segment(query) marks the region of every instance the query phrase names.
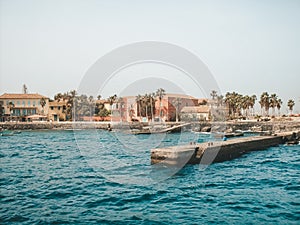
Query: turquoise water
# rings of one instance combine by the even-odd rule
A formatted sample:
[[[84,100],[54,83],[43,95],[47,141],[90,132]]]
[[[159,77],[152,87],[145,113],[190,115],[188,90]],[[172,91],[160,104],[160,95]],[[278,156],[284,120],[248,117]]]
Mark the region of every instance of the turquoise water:
[[[300,224],[300,218],[300,146],[282,146],[270,148],[266,150],[249,153],[237,159],[221,163],[212,164],[204,170],[197,165],[188,165],[173,175],[158,182],[138,183],[134,182],[148,177],[143,171],[151,171],[149,147],[177,144],[182,135],[176,134],[169,134],[165,136],[153,136],[153,140],[146,136],[133,137],[139,140],[126,150],[120,147],[119,139],[126,146],[130,146],[131,138],[125,134],[116,134],[98,130],[93,136],[92,131],[77,131],[74,138],[73,131],[31,131],[8,137],[0,137],[0,224],[7,224]],[[85,149],[96,147],[92,143],[95,137],[99,142],[98,150],[89,151]],[[133,182],[122,182],[121,177],[115,177],[113,173],[121,174]],[[209,136],[201,135],[195,138],[200,142],[207,140]],[[82,144],[81,150],[77,147],[75,139]],[[192,134],[186,133],[182,139],[184,140]],[[151,176],[151,181],[155,181],[155,176]],[[87,143],[84,151],[84,139]]]

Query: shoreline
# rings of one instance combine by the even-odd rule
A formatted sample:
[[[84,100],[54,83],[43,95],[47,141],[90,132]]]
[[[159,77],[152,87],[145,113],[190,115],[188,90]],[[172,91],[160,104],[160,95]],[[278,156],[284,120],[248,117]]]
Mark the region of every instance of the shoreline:
[[[300,129],[300,120],[292,120],[290,121],[237,121],[215,122],[197,122],[191,123],[190,128],[196,131],[205,131],[205,129],[209,129],[216,132],[228,130],[236,131],[237,130],[258,132],[262,132],[269,131],[276,132],[295,131]],[[59,130],[82,129],[101,129],[108,130],[110,125],[114,129],[134,129],[142,127],[148,125],[143,123],[137,122],[130,122],[132,123],[125,122],[121,123],[117,122],[83,122],[78,122],[0,122],[0,130]],[[184,122],[167,122],[163,124],[170,127],[182,124]]]

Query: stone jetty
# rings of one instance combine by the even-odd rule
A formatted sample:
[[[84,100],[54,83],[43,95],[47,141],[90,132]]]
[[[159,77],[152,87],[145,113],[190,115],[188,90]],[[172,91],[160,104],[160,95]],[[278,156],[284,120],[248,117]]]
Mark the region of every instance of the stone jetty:
[[[220,162],[233,159],[238,157],[245,153],[252,151],[262,150],[270,147],[279,145],[287,142],[293,140],[299,139],[300,135],[300,131],[295,132],[290,132],[280,133],[268,136],[255,136],[240,138],[233,139],[225,141],[212,142],[195,144],[193,143],[183,146],[175,146],[162,148],[152,149],[151,152],[151,163],[154,164],[160,163],[166,165],[174,165],[197,164],[209,164],[215,162]]]

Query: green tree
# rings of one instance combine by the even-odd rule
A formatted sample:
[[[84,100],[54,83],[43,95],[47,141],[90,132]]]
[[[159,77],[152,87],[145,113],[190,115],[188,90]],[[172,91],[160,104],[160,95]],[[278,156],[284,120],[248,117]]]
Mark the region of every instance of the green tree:
[[[262,113],[264,116],[269,115],[270,101],[270,97],[268,93],[267,92],[263,92],[260,97],[260,101],[259,102],[261,106],[262,112]]]
[[[210,94],[213,100],[215,100],[218,95],[217,96],[217,91],[213,90],[212,90]]]
[[[41,98],[40,100],[40,104],[42,107],[42,113],[44,116],[44,108],[46,104],[46,99],[45,98]]]
[[[292,114],[293,110],[293,108],[295,104],[294,100],[290,99],[289,98],[287,105],[290,111],[290,114]]]
[[[9,102],[8,104],[8,108],[10,113],[10,120],[12,120],[12,113],[13,109],[15,106],[13,102]]]
[[[166,94],[164,89],[163,88],[159,88],[156,92],[156,96],[158,97],[159,101],[159,116],[161,119],[162,114],[161,112],[162,100],[165,95]]]
[[[142,97],[139,93],[139,95],[137,95],[135,101],[136,99],[137,107],[137,114],[138,112],[137,116],[141,117],[141,107]]]
[[[278,99],[276,105],[278,113],[279,117],[280,115],[280,110],[283,103],[281,99]]]
[[[269,103],[270,103],[269,105],[271,109],[272,107],[272,115],[275,116],[275,109],[277,106],[277,104],[278,98],[276,94],[271,94]]]

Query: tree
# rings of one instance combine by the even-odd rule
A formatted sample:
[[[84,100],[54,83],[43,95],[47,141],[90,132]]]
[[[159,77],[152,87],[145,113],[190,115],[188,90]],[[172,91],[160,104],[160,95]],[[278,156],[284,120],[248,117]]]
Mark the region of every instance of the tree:
[[[280,115],[280,110],[283,103],[281,99],[278,99],[276,105],[278,112],[279,117]]]
[[[264,113],[261,113],[266,116],[267,115],[269,115],[270,102],[270,98],[268,93],[267,92],[263,92],[260,97],[260,102],[259,102],[261,106],[261,109],[264,109]]]
[[[163,88],[159,88],[156,92],[156,96],[158,97],[159,101],[159,116],[161,119],[161,112],[162,100],[165,95],[165,90]]]
[[[224,96],[222,95],[217,95],[216,97],[217,101],[217,105],[218,107],[223,105],[224,101]]]
[[[217,91],[213,90],[212,90],[210,94],[213,100],[215,100],[215,99],[218,95],[217,96]]]
[[[46,99],[45,98],[41,98],[40,100],[40,104],[42,107],[42,114],[44,114],[44,108],[46,104]]]
[[[56,94],[54,97],[54,101],[55,99],[58,103],[59,102],[63,99],[63,95],[60,93]]]
[[[0,121],[3,121],[4,109],[3,105],[4,105],[2,100],[1,102],[0,100]]]
[[[13,109],[15,106],[13,102],[9,102],[8,107],[10,113],[10,117],[12,121],[12,113]]]
[[[277,105],[278,98],[276,94],[271,94],[270,98],[269,105],[272,109],[272,115],[275,116],[275,109]]]
[[[151,112],[151,119],[153,122],[154,113],[153,113],[155,109],[155,93],[150,93],[149,96],[150,100]]]
[[[293,108],[295,104],[294,100],[290,99],[289,99],[287,104],[289,108],[290,112],[290,114],[292,114]]]
[[[252,95],[250,98],[250,107],[252,112],[251,113],[253,117],[254,114],[254,106],[257,99],[256,95]]]
[[[175,108],[176,118],[176,122],[178,122],[178,113],[179,115],[178,111],[179,113],[179,108],[182,103],[181,102],[181,98],[175,98],[172,102],[172,103]]]
[[[111,120],[112,122],[112,117],[113,111],[112,107],[115,102],[117,98],[117,95],[115,94],[111,96],[109,96],[108,100],[110,105],[111,113]]]
[[[91,94],[91,96],[89,96],[88,100],[89,99],[90,113],[90,120],[92,120],[92,116],[94,115],[94,110],[95,112],[94,108],[95,110],[94,103],[94,98]]]
[[[102,96],[100,95],[98,95],[97,98],[97,100],[100,100]]]

